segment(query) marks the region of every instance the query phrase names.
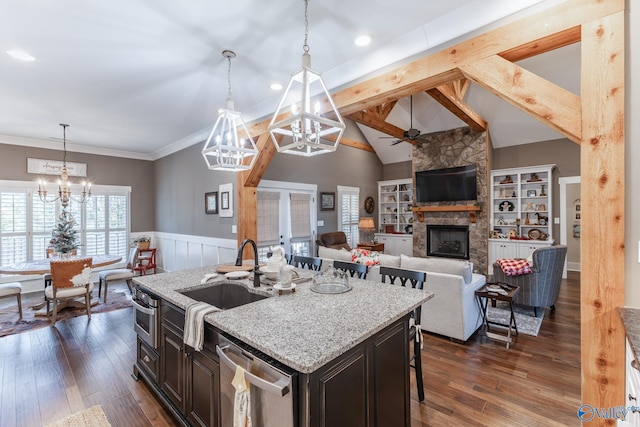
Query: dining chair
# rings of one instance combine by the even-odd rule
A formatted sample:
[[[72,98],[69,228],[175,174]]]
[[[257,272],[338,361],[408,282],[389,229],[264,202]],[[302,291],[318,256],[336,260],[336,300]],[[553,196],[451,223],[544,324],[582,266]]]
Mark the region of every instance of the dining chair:
[[[52,281],[52,285],[45,289],[45,295],[47,299],[47,315],[51,314],[52,325],[55,326],[58,310],[60,309],[59,302],[65,302],[83,296],[85,297],[86,308],[88,317],[90,320],[91,294],[93,287],[91,280],[92,257],[78,259],[70,260],[59,260],[50,262]],[[50,304],[53,300],[53,312],[50,311]]]
[[[419,325],[421,317],[421,306],[418,306],[411,314],[410,326],[414,326],[410,328],[410,338],[413,342],[413,354],[408,363],[413,362],[413,367],[416,373],[416,382],[419,402],[424,401],[424,389],[422,371],[421,351],[422,343],[422,338]],[[382,278],[382,283],[386,283],[387,278],[392,286],[398,279],[400,286],[406,286],[408,282],[412,288],[422,290],[426,279],[426,273],[417,271],[380,266],[380,274]]]
[[[366,279],[366,274],[367,276],[368,269],[367,265],[363,264],[334,260],[333,263],[333,267],[343,271],[349,273],[351,277],[356,276],[361,279]]]
[[[22,305],[21,296],[22,288],[19,282],[10,282],[8,283],[0,284],[0,298],[15,297],[17,298],[17,302],[19,313],[19,318],[22,319]]]
[[[133,293],[133,284],[132,280],[134,276],[134,267],[136,266],[136,262],[138,258],[139,250],[137,247],[131,247],[129,251],[126,268],[106,270],[99,272],[99,285],[98,296],[100,299],[102,286],[104,282],[105,291],[103,303],[107,303],[107,295],[108,285],[110,281],[125,280],[131,293]]]
[[[291,264],[298,268],[302,268],[310,270],[319,271],[322,265],[322,259],[320,258],[293,255]]]

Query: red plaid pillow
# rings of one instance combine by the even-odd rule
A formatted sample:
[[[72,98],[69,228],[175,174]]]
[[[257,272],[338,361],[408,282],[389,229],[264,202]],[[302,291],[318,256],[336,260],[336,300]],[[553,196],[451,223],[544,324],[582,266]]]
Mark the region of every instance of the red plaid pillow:
[[[498,259],[496,262],[499,264],[505,275],[510,276],[514,276],[533,273],[528,262],[526,259]]]

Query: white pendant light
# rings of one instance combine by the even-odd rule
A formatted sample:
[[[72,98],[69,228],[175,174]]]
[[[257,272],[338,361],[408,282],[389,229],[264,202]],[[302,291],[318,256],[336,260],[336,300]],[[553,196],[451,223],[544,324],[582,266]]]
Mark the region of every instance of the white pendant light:
[[[308,0],[305,0],[305,36],[302,59],[302,68],[292,75],[268,128],[273,141],[278,151],[290,154],[309,156],[332,152],[336,150],[345,128],[345,124],[330,95],[319,73],[311,69],[311,61],[307,42],[308,34]],[[331,136],[332,141],[325,138]]]
[[[234,110],[234,104],[231,98],[231,61],[236,55],[233,51],[225,50],[221,53],[228,61],[228,96],[226,102],[226,108],[219,110],[218,118],[212,130],[202,151],[203,156],[210,170],[243,171],[251,169],[257,157],[258,151],[254,142],[246,127],[240,113]],[[240,131],[244,135],[238,135]]]

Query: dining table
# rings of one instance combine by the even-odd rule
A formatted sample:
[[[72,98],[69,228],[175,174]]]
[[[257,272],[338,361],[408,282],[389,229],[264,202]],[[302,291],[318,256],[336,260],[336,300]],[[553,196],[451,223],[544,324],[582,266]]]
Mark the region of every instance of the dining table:
[[[13,275],[43,275],[51,272],[50,261],[62,260],[62,258],[50,258],[21,262],[4,266],[0,266],[0,274]],[[97,255],[75,256],[67,258],[70,260],[92,257],[92,268],[96,268],[118,263],[122,260],[122,256],[118,255],[103,254]],[[84,303],[80,304],[75,301],[64,301],[59,305],[58,310],[67,307],[84,306]],[[41,310],[46,304],[46,298],[44,302],[36,304],[30,308],[34,310]],[[99,302],[92,300],[91,305],[95,305]],[[48,315],[46,313],[41,315]]]

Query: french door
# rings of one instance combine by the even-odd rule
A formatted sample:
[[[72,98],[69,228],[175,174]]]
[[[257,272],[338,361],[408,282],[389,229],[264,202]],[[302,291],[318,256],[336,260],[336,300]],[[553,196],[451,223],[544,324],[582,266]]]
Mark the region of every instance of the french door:
[[[316,228],[316,185],[263,180],[258,188],[257,228],[259,253],[260,260],[265,261],[272,246],[282,246],[286,254],[293,255],[313,256],[315,252]]]

